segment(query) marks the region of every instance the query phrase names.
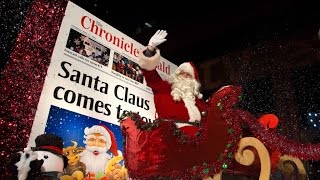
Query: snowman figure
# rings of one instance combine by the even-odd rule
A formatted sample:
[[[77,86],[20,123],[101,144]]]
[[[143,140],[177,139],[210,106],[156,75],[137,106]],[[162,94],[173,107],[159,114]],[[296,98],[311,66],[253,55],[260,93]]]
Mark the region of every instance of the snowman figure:
[[[43,179],[50,180],[58,180],[62,173],[64,168],[67,166],[67,157],[64,156],[62,152],[63,148],[63,143],[62,138],[52,134],[43,134],[36,137],[35,142],[37,147],[28,147],[23,150],[23,152],[19,152],[20,156],[19,161],[15,165],[17,168],[17,176],[18,180],[45,180]]]

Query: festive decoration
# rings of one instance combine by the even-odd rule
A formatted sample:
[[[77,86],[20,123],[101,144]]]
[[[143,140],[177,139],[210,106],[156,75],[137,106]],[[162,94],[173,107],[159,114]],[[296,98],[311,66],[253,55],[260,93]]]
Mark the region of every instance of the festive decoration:
[[[52,134],[42,134],[37,136],[35,140],[36,146],[37,147],[25,148],[23,152],[18,153],[19,158],[19,162],[12,162],[16,168],[12,167],[12,169],[16,169],[17,174],[14,179],[18,178],[19,180],[32,179],[58,179],[63,171],[63,169],[67,166],[68,162],[67,157],[63,156],[62,151],[63,147],[63,143],[62,138]]]
[[[166,178],[170,179],[181,178],[181,179],[200,178],[214,175],[223,169],[227,169],[231,164],[236,150],[238,142],[242,136],[242,132],[240,124],[241,119],[221,119],[221,110],[219,106],[221,105],[227,108],[231,108],[230,103],[238,102],[239,98],[229,101],[233,99],[228,93],[237,93],[241,89],[230,86],[218,91],[208,102],[208,115],[203,119],[199,125],[199,130],[193,137],[187,136],[179,130],[175,124],[176,121],[170,121],[163,119],[157,119],[152,123],[148,123],[143,121],[138,114],[128,112],[125,118],[120,122],[125,140],[124,148],[124,154],[125,164],[128,169],[130,178],[149,179],[157,178],[162,179]],[[208,131],[208,129],[214,129],[214,131]]]
[[[123,161],[123,156],[118,156],[114,157],[109,161],[107,166],[106,169],[105,173],[107,177],[108,180],[126,180],[128,177],[128,173],[126,168],[119,163],[122,159]]]
[[[263,142],[269,149],[278,151],[282,154],[284,154],[304,160],[308,159],[309,160],[320,160],[320,144],[302,144],[299,142],[287,139],[283,136],[279,135],[276,131],[263,129],[265,128],[259,124],[254,116],[248,112],[243,110],[234,108],[230,108],[223,111],[222,116],[227,119],[241,119],[241,123],[244,123],[248,125],[250,129],[254,136]]]
[[[86,166],[86,174],[89,174],[91,179],[93,177],[98,179],[101,178],[106,177],[106,168],[108,165],[108,163],[112,156],[117,156],[122,152],[118,151],[116,140],[113,133],[106,125],[98,124],[100,125],[95,125],[88,127],[84,129],[85,146],[85,150],[81,153],[81,157],[80,162],[83,162]],[[106,151],[110,151],[111,155]]]
[[[212,105],[208,111],[208,117],[205,121],[200,123],[199,130],[194,137],[183,137],[177,130],[176,126],[170,121],[160,119],[156,119],[154,124],[145,122],[136,114],[132,113],[128,113],[126,118],[121,121],[121,125],[125,137],[124,152],[124,157],[129,173],[130,177],[144,179],[156,178],[161,179],[173,179],[178,177],[182,179],[201,178],[210,176],[222,170],[232,169],[236,169],[237,165],[232,162],[235,151],[240,138],[242,138],[242,125],[247,125],[252,133],[267,146],[271,154],[271,167],[273,171],[277,165],[280,158],[281,154],[287,154],[297,158],[318,160],[320,157],[319,153],[320,148],[320,144],[308,145],[288,140],[284,137],[279,135],[272,129],[266,129],[266,127],[275,127],[278,121],[275,115],[269,114],[261,117],[259,121],[250,113],[236,107],[236,105],[241,99],[241,88],[234,86],[226,86],[217,91],[207,102]],[[221,130],[221,128],[210,125],[209,122],[215,122],[221,118],[228,124],[227,132],[228,134],[228,142],[224,144],[224,148],[218,158],[209,157],[210,153],[214,151],[219,145],[218,138],[212,139],[212,146],[207,146],[205,141],[210,141],[210,132]],[[183,160],[185,157],[193,163],[187,164]],[[202,152],[202,148],[207,149],[206,153]],[[201,157],[204,153],[207,157]],[[147,165],[140,162],[148,162]],[[153,127],[145,129],[146,126]],[[264,122],[264,125],[259,124]]]
[[[271,129],[276,128],[276,127],[278,123],[278,119],[276,115],[272,114],[264,114],[266,115],[262,115],[258,120],[261,125],[266,129],[273,128]],[[274,171],[276,169],[281,156],[281,153],[276,149],[274,150],[268,150],[270,151],[271,165],[272,171]]]
[[[31,6],[26,16],[25,22],[23,23],[17,38],[9,60],[2,72],[0,82],[0,111],[1,147],[0,160],[2,165],[0,170],[3,176],[10,176],[11,172],[5,167],[12,153],[20,151],[25,147],[28,140],[40,96],[49,64],[51,55],[55,44],[56,39],[64,13],[67,2],[66,0],[59,1],[41,0],[35,0]]]
[[[77,147],[78,143],[76,141],[72,141],[73,145],[74,146],[69,146],[65,148],[63,148],[63,153],[68,159],[68,166],[64,169],[64,173],[60,178],[61,180],[65,180],[72,179],[81,180],[85,177],[86,171],[86,167],[84,163],[80,162],[80,154],[86,148],[81,147]]]
[[[263,125],[263,127],[267,128],[265,129],[271,128],[275,128],[278,124],[278,119],[276,115],[272,114],[266,114],[262,116],[261,116],[258,121],[259,121],[259,123]]]

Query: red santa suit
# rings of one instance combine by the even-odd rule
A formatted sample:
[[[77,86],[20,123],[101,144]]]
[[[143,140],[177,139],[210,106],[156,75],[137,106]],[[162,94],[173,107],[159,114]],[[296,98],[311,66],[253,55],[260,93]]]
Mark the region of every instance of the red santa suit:
[[[157,118],[169,120],[179,122],[185,122],[183,123],[176,123],[179,128],[184,131],[188,131],[188,134],[192,134],[196,132],[196,128],[185,123],[192,122],[201,121],[202,117],[206,115],[207,105],[202,98],[202,94],[196,94],[195,100],[190,100],[182,99],[178,101],[174,100],[171,94],[172,89],[172,85],[167,81],[162,79],[156,70],[156,66],[157,66],[160,60],[160,52],[157,48],[155,55],[151,57],[147,57],[142,53],[140,54],[138,62],[142,70],[144,76],[146,80],[148,86],[151,87],[154,95],[154,100],[157,116]],[[199,81],[199,77],[197,72],[192,62],[187,62],[182,64],[178,67],[174,73],[178,74],[182,71],[189,73],[193,78]]]

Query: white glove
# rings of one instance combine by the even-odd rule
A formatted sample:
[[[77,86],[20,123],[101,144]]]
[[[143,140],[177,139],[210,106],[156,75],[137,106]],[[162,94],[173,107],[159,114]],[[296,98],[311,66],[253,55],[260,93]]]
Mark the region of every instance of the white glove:
[[[158,30],[151,38],[149,41],[148,46],[152,46],[150,47],[154,48],[167,40],[167,39],[164,38],[167,36],[167,32],[164,30]]]

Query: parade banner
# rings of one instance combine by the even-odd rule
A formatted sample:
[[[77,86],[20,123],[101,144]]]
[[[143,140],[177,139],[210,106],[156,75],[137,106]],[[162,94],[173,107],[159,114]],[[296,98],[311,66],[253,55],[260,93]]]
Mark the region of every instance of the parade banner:
[[[28,144],[30,146],[34,146],[35,139],[39,134],[50,133],[63,137],[64,147],[73,146],[75,141],[77,146],[84,147],[84,130],[93,126],[102,124],[107,127],[114,133],[118,150],[122,151],[122,140],[119,122],[121,115],[126,111],[138,112],[145,121],[150,122],[155,118],[155,110],[152,91],[146,84],[140,68],[137,63],[137,59],[141,50],[144,46],[88,12],[73,3],[69,1],[65,13],[56,42],[41,95]],[[177,66],[162,57],[157,69],[160,75],[164,78],[172,72]]]

